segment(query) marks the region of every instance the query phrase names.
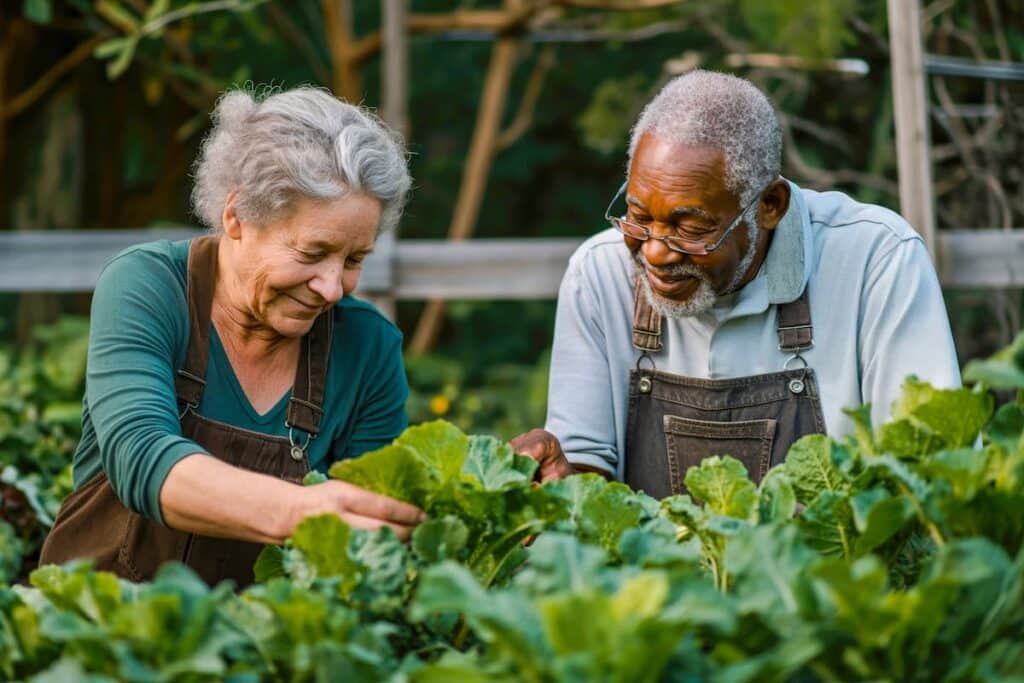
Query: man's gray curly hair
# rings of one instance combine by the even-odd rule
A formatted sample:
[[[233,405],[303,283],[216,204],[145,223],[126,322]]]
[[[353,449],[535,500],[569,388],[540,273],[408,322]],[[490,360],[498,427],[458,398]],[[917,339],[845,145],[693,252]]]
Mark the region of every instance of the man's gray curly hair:
[[[671,80],[644,109],[632,131],[629,152],[630,163],[639,140],[646,133],[650,132],[665,140],[680,144],[712,146],[724,152],[727,187],[739,195],[741,206],[752,201],[756,193],[778,176],[781,170],[782,131],[772,105],[761,91],[747,80],[723,73],[696,70]]]
[[[368,110],[341,101],[322,88],[300,87],[285,91],[270,90],[264,97],[248,90],[233,90],[221,96],[212,115],[214,126],[205,139],[196,163],[192,203],[195,214],[211,229],[221,231],[223,210],[228,192],[237,190],[236,209],[241,219],[263,224],[290,214],[297,199],[331,200],[355,191],[378,199],[383,206],[379,232],[395,227],[401,216],[411,184],[403,140]]]

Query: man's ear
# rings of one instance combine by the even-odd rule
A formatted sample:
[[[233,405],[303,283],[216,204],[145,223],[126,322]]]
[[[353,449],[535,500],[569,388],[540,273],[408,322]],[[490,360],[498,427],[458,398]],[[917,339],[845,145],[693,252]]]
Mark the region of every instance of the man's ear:
[[[241,232],[242,228],[241,223],[236,211],[236,206],[237,192],[231,189],[226,198],[222,215],[222,224],[224,234],[230,238],[237,240],[241,238]]]
[[[774,230],[788,211],[791,198],[791,188],[788,182],[780,178],[769,186],[762,195],[758,212],[760,219],[760,228],[767,230]]]

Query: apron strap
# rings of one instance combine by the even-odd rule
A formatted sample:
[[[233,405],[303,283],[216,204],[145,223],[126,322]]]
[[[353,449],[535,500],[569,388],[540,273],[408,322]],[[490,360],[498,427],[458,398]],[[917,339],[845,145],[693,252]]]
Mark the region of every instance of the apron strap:
[[[652,307],[645,294],[642,284],[638,278],[635,282],[635,297],[633,323],[632,340],[634,347],[644,352],[658,352],[663,348],[662,338],[662,315]]]
[[[800,297],[793,301],[778,305],[777,320],[777,332],[780,351],[797,353],[813,347],[813,331],[807,289],[805,288]]]
[[[317,317],[311,330],[304,338],[298,367],[291,397],[289,401],[286,423],[290,428],[297,428],[314,437],[318,434],[323,411],[323,404],[329,359],[332,343],[335,310],[333,307]]]
[[[797,352],[813,347],[813,331],[807,290],[805,288],[800,297],[793,301],[778,305],[777,326],[779,349],[785,352]],[[658,352],[663,348],[662,335],[662,316],[651,306],[638,279],[635,283],[635,295],[632,338],[634,347],[644,352]]]
[[[177,371],[175,378],[175,391],[179,402],[193,408],[198,406],[204,390],[207,367],[213,295],[216,281],[219,237],[211,235],[192,239],[189,248],[187,267],[187,295],[190,327],[188,344],[183,367]]]

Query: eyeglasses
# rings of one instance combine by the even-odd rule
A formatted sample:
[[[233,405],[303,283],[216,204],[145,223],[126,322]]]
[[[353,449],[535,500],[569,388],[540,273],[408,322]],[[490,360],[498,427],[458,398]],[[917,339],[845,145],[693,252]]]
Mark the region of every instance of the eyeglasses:
[[[671,250],[685,254],[701,256],[706,255],[720,248],[729,235],[741,222],[747,211],[757,202],[768,185],[756,194],[753,200],[743,207],[721,234],[712,244],[708,244],[698,239],[691,239],[677,234],[662,236],[653,235],[648,227],[631,222],[622,217],[615,217],[611,215],[612,208],[620,197],[625,191],[628,184],[628,179],[620,188],[606,210],[604,217],[619,231],[629,238],[641,241],[652,239],[661,241]]]

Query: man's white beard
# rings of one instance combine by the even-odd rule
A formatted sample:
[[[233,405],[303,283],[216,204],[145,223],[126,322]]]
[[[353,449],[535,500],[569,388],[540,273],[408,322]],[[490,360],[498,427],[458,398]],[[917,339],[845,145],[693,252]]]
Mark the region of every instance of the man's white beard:
[[[699,280],[698,288],[686,301],[678,301],[661,297],[653,289],[646,274],[647,263],[639,249],[635,254],[634,263],[634,272],[644,292],[645,297],[653,309],[666,318],[679,318],[696,316],[708,310],[714,303],[717,297],[710,280],[705,273],[692,264],[678,264],[663,272],[669,277],[692,276]]]
[[[633,261],[634,273],[643,289],[645,297],[654,310],[664,317],[673,319],[696,316],[709,310],[715,303],[719,294],[728,294],[733,292],[747,275],[756,256],[758,231],[756,222],[751,221],[748,228],[749,246],[736,270],[732,279],[723,292],[716,293],[709,277],[701,270],[691,263],[678,264],[660,272],[671,278],[689,275],[700,280],[696,292],[683,302],[661,297],[652,288],[646,274],[648,265],[640,249],[635,252]]]

